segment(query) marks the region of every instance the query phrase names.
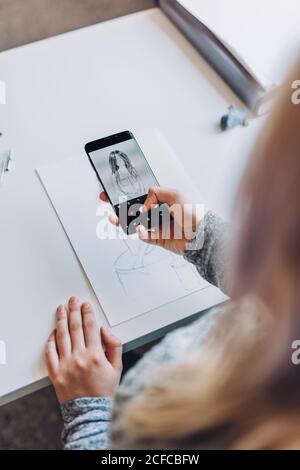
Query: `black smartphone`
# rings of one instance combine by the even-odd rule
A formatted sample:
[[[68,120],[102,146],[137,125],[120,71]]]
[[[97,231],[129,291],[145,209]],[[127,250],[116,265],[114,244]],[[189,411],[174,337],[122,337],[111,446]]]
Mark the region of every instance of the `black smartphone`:
[[[85,145],[85,150],[89,158],[91,164],[105,192],[119,219],[120,225],[127,234],[134,234],[139,223],[147,228],[153,228],[161,224],[166,214],[167,208],[164,204],[159,204],[150,211],[143,213],[140,208],[144,203],[147,197],[150,186],[160,186],[141,149],[133,135],[130,131],[124,131],[119,133],[90,142]]]

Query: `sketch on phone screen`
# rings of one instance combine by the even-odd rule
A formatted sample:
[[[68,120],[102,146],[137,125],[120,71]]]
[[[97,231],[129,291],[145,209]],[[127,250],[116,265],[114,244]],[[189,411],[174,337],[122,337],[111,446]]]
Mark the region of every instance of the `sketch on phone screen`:
[[[121,196],[122,195],[126,196],[126,199],[133,199],[140,196],[146,192],[141,180],[135,167],[132,163],[131,160],[127,154],[119,150],[112,150],[109,155],[109,163],[112,175],[112,182],[113,186]]]

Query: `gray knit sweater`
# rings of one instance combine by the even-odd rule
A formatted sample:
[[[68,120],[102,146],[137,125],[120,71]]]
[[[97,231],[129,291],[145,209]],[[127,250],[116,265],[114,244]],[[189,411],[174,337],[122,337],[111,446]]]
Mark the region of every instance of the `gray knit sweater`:
[[[105,449],[109,447],[117,447],[117,433],[111,432],[123,405],[140,391],[152,385],[153,381],[157,379],[156,372],[157,364],[170,363],[178,361],[188,352],[198,352],[201,348],[216,322],[221,311],[222,307],[212,311],[186,327],[178,329],[170,333],[147,353],[143,357],[125,376],[122,381],[114,400],[106,397],[93,398],[89,397],[73,400],[61,406],[64,425],[62,436],[63,444],[65,449]],[[208,212],[198,227],[196,236],[190,243],[188,248],[184,254],[185,259],[194,264],[202,277],[212,284],[226,291],[225,282],[224,256],[226,239],[227,225],[212,212]]]

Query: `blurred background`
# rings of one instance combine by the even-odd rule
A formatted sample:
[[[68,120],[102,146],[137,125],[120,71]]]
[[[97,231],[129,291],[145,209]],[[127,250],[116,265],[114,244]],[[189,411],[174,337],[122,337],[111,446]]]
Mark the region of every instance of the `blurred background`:
[[[0,0],[0,51],[65,32],[120,16],[128,14],[155,6],[156,0]]]

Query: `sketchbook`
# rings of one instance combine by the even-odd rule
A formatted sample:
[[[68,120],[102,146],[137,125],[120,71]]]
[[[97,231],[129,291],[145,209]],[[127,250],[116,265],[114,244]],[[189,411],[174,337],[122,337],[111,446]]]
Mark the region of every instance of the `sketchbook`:
[[[200,277],[195,268],[181,257],[139,240],[136,235],[126,236],[123,231],[107,223],[107,215],[114,210],[107,204],[99,201],[100,185],[88,161],[88,157],[84,153],[80,156],[63,160],[56,163],[39,168],[37,172],[74,250],[86,274],[110,325],[114,326],[150,311],[157,309],[164,305],[171,304],[202,289],[213,288]],[[197,198],[198,194],[183,168],[162,136],[156,131],[148,131],[135,135],[153,171],[161,185],[180,187],[192,198]]]

